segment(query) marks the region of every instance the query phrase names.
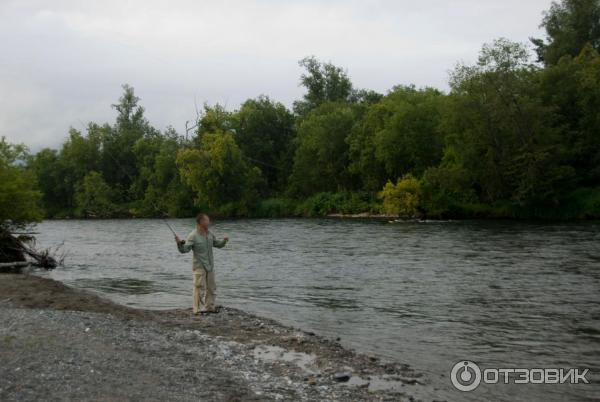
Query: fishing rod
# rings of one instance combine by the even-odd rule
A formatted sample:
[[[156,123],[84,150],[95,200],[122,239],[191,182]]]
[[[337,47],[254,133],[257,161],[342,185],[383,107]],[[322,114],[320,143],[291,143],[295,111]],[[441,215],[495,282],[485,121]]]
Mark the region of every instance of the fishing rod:
[[[177,234],[171,226],[166,220],[166,218],[163,218],[163,219],[165,223],[171,231],[175,237],[179,236]]]

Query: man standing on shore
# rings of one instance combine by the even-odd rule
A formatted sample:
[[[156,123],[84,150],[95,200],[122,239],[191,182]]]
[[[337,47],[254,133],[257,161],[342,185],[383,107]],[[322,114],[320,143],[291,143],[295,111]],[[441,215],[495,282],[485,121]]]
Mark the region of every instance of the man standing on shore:
[[[196,216],[196,228],[188,236],[186,240],[182,240],[176,234],[175,238],[177,243],[178,249],[181,253],[186,253],[193,249],[193,314],[209,312],[216,312],[215,306],[216,288],[212,247],[223,248],[230,238],[225,237],[221,240],[217,240],[213,233],[209,231],[210,220],[207,214],[201,213]]]

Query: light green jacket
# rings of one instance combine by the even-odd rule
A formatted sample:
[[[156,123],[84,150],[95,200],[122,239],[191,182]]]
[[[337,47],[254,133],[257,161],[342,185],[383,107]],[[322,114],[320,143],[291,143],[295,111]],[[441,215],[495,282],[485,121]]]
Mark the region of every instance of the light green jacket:
[[[186,253],[193,250],[193,270],[203,269],[210,273],[214,268],[214,264],[212,247],[223,248],[227,242],[225,239],[217,240],[215,236],[209,230],[206,235],[200,234],[197,230],[193,230],[184,242],[178,244],[178,250],[182,253]]]

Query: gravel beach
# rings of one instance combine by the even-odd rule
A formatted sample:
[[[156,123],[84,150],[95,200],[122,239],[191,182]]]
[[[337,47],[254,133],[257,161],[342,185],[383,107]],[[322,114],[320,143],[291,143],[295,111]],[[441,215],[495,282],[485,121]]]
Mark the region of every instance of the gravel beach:
[[[221,307],[219,314],[193,316],[190,309],[161,311],[133,309],[113,303],[94,294],[68,287],[61,283],[32,275],[1,274],[0,282],[0,401],[64,400],[91,401],[157,400],[190,401],[310,400],[333,401],[382,400],[399,401],[434,400],[435,390],[428,385],[425,377],[402,364],[386,362],[345,349],[337,341],[324,338],[231,308]]]

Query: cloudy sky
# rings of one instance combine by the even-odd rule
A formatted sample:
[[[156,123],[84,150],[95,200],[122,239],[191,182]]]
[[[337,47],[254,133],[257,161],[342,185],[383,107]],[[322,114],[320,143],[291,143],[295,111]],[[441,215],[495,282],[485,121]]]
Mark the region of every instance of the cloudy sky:
[[[161,129],[171,124],[182,133],[185,121],[195,118],[195,104],[219,102],[234,110],[244,99],[266,94],[288,106],[303,93],[298,83],[301,70],[296,62],[304,56],[313,55],[346,68],[356,87],[386,91],[394,85],[411,83],[447,89],[448,72],[458,61],[473,62],[482,44],[499,37],[525,42],[529,36],[540,36],[539,25],[542,11],[549,7],[550,0],[421,0],[359,1],[345,0],[285,1],[281,0],[199,1],[106,0],[88,1],[0,0],[0,134],[13,142],[23,142],[35,151],[45,146],[56,147],[64,140],[69,127],[82,128],[89,120],[101,123],[114,120],[114,112],[110,107],[120,96],[122,83],[131,84],[141,98],[150,122]]]

